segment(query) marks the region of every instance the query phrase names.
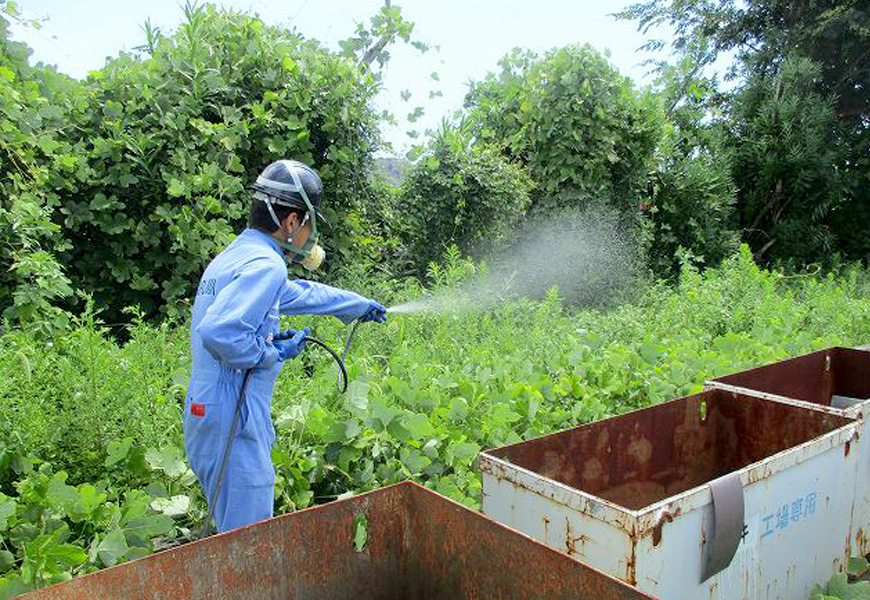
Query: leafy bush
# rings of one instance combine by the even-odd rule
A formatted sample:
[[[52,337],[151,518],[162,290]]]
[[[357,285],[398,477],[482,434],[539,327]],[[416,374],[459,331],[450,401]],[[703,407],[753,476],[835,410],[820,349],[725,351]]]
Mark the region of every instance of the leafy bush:
[[[109,445],[110,455],[105,462],[107,478],[74,486],[67,483],[67,473],[55,470],[50,464],[35,460],[18,460],[20,474],[15,478],[13,495],[0,494],[0,598],[8,598],[30,590],[65,581],[75,576],[144,556],[155,550],[192,539],[190,524],[203,518],[203,513],[191,499],[198,497],[197,480],[176,447],[144,450],[133,447],[129,439]],[[113,476],[122,470],[125,474],[119,479]],[[0,454],[0,465],[8,455]]]
[[[709,117],[716,114],[716,81],[702,76],[703,68],[710,55],[709,44],[696,40],[683,49],[680,60],[673,64],[658,63],[655,85],[666,109],[667,125],[656,153],[656,168],[651,173],[640,207],[648,213],[651,224],[651,239],[648,252],[650,266],[658,276],[670,277],[679,272],[679,248],[708,265],[714,265],[737,250],[739,240],[734,213],[737,191],[731,175],[731,155],[722,143],[721,122]]]
[[[865,129],[862,135],[855,135],[845,141],[850,148],[850,154],[847,158],[847,187],[842,203],[832,209],[830,217],[831,229],[838,238],[838,249],[848,260],[862,260],[866,265],[870,265],[870,237],[867,233],[866,223],[870,223],[870,149],[870,133]]]
[[[103,69],[91,73],[86,83],[87,103],[76,116],[76,126],[70,133],[80,157],[61,191],[62,203],[55,214],[70,244],[59,254],[76,286],[92,292],[98,302],[112,308],[137,304],[149,315],[188,296],[206,262],[244,226],[251,197],[246,187],[266,164],[278,158],[291,157],[315,166],[324,178],[326,211],[333,225],[326,243],[338,245],[350,243],[344,217],[366,189],[368,166],[376,139],[377,118],[368,103],[377,89],[372,75],[360,71],[353,59],[330,53],[316,42],[246,15],[222,12],[210,5],[186,8],[187,20],[171,38],[149,30],[145,59],[127,53],[109,61]]]
[[[0,449],[26,456],[36,456],[69,473],[72,482],[93,481],[102,473],[105,448],[111,442],[128,436],[142,446],[177,445],[181,438],[181,414],[188,370],[189,342],[184,330],[165,324],[158,327],[146,326],[140,319],[128,329],[129,342],[119,348],[95,314],[93,303],[89,302],[82,315],[74,317],[70,331],[57,334],[48,344],[26,331],[10,331],[1,338],[5,351],[0,358],[0,367],[4,374],[0,389]]]
[[[61,264],[57,261],[54,253],[65,246],[59,226],[51,221],[51,206],[57,205],[57,198],[50,188],[54,171],[62,170],[74,160],[70,153],[70,146],[61,135],[64,125],[64,109],[46,96],[52,88],[62,87],[68,83],[65,78],[47,70],[30,68],[27,63],[28,49],[22,44],[11,41],[8,37],[8,22],[0,15],[0,309],[4,318],[21,324],[38,322],[45,332],[66,325],[66,315],[55,308],[53,303],[72,294],[72,288]]]
[[[837,573],[823,586],[817,585],[810,596],[809,600],[864,600],[870,597],[870,581],[861,581],[850,583],[846,573]]]
[[[430,262],[442,256],[448,247],[456,244],[464,253],[473,253],[498,246],[507,239],[529,205],[532,183],[524,171],[501,156],[496,147],[485,144],[475,144],[464,127],[445,124],[433,139],[427,152],[406,174],[396,212],[402,220],[402,238],[409,261],[420,274]]]
[[[737,234],[732,225],[733,210],[736,192],[731,179],[729,162],[720,154],[700,153],[695,156],[675,157],[652,175],[646,207],[652,222],[652,241],[649,245],[648,256],[650,267],[660,275],[673,274],[678,268],[675,258],[680,247],[714,266],[735,251],[739,243]]]
[[[516,51],[502,59],[500,74],[490,74],[481,82],[473,83],[465,103],[479,139],[499,145],[509,158],[526,166],[538,186],[534,194],[536,201],[558,194],[567,194],[565,198],[582,201],[584,197],[605,200],[623,210],[636,211],[638,191],[643,188],[655,148],[662,134],[662,116],[658,100],[650,94],[636,91],[628,78],[619,74],[604,57],[589,46],[577,45],[554,50],[539,58],[532,53]]]
[[[362,283],[378,281],[389,281],[407,271],[406,258],[399,235],[404,219],[397,206],[401,194],[398,189],[377,173],[369,179],[367,187],[355,198],[356,206],[345,214],[346,237],[340,244],[330,243],[332,251],[328,259],[340,266],[331,272],[333,283],[348,286],[355,289]]]

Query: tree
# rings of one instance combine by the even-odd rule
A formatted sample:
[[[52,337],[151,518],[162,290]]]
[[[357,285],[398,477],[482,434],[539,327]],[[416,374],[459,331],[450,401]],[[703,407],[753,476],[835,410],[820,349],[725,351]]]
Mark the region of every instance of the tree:
[[[150,315],[174,311],[177,304],[189,298],[206,263],[244,227],[251,196],[247,188],[264,166],[279,158],[293,157],[319,169],[329,196],[324,208],[331,223],[327,243],[333,253],[353,244],[345,216],[366,193],[373,150],[378,145],[378,117],[369,102],[378,89],[373,76],[360,70],[356,60],[327,51],[319,43],[247,15],[220,11],[212,6],[186,6],[186,22],[169,38],[151,30],[142,55],[121,54],[82,83],[88,94],[68,136],[81,157],[81,164],[58,186],[62,202],[53,215],[71,246],[59,254],[76,285],[93,293],[97,301],[111,308],[110,320],[125,320],[119,312],[126,305],[137,305]]]
[[[713,266],[737,250],[739,238],[734,217],[736,191],[731,172],[731,156],[723,143],[719,119],[710,118],[717,113],[721,98],[715,77],[704,76],[704,67],[710,62],[711,49],[701,40],[681,50],[681,58],[673,63],[651,61],[657,74],[655,88],[661,97],[668,121],[662,141],[657,150],[656,168],[651,173],[643,204],[652,224],[652,241],[649,245],[648,257],[650,265],[658,275],[673,276],[678,274],[680,266],[678,249],[682,248],[698,260]]]
[[[753,75],[733,102],[729,129],[733,160],[733,176],[738,187],[739,221],[745,237],[758,257],[798,260],[803,263],[816,261],[835,251],[836,241],[828,220],[832,210],[840,203],[845,191],[838,165],[842,158],[839,146],[839,126],[833,108],[834,101],[819,94],[813,86],[819,71],[809,59],[796,58],[784,60],[777,76]]]
[[[432,140],[425,154],[407,172],[401,190],[397,213],[401,216],[404,225],[402,237],[410,263],[419,275],[424,273],[429,262],[441,258],[448,248],[455,245],[464,253],[479,256],[482,249],[490,250],[504,242],[529,206],[532,181],[521,167],[511,163],[499,153],[498,148],[488,144],[474,143],[467,126],[445,123]]]
[[[662,132],[661,106],[653,95],[635,90],[629,79],[619,74],[606,58],[588,46],[571,46],[551,51],[541,58],[532,53],[516,51],[502,59],[500,74],[490,74],[481,82],[473,83],[464,103],[477,139],[498,145],[508,158],[525,166],[537,185],[532,195],[535,206],[583,202],[585,198],[605,201],[625,211],[636,211],[639,191],[644,187],[655,149]]]
[[[737,61],[730,75],[743,81],[731,95],[731,143],[749,146],[735,146],[734,177],[740,187],[739,210],[744,232],[758,256],[821,260],[835,250],[854,258],[870,257],[870,240],[864,224],[870,213],[870,179],[867,175],[870,127],[870,5],[862,0],[650,0],[632,5],[617,16],[638,20],[639,28],[648,33],[663,24],[673,29],[673,48],[679,53],[703,39],[712,49],[711,61],[719,52],[734,51]],[[664,42],[651,39],[647,48],[663,48]]]
[[[56,259],[56,252],[66,246],[59,227],[51,221],[52,206],[57,206],[57,196],[53,191],[52,181],[56,173],[69,167],[76,160],[70,144],[64,140],[65,114],[61,91],[71,84],[69,80],[48,69],[32,68],[27,61],[29,48],[8,38],[8,21],[0,15],[0,308],[3,318],[21,324],[41,326],[48,333],[67,322],[67,316],[55,306],[57,302],[70,297],[73,291],[62,264]],[[15,17],[7,3],[2,3],[0,12]]]

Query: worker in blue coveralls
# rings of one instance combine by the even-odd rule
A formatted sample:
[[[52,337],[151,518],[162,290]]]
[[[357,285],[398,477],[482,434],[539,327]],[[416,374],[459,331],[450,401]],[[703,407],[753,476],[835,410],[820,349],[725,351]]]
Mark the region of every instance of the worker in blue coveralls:
[[[300,263],[311,271],[320,266],[325,253],[317,243],[317,222],[324,219],[319,211],[324,187],[317,172],[298,161],[280,160],[269,165],[256,180],[247,228],[210,263],[202,276],[194,304],[191,327],[192,373],[185,402],[184,425],[186,456],[203,489],[217,529],[222,532],[272,517],[275,477],[270,451],[275,438],[270,409],[273,386],[285,361],[298,355],[303,348],[308,327],[285,340],[275,339],[279,331],[279,315],[312,314],[333,315],[347,324],[355,320],[385,322],[387,310],[379,303],[352,292],[309,281],[288,279],[286,260]],[[244,396],[223,477],[219,485],[223,459],[243,383],[249,369]]]

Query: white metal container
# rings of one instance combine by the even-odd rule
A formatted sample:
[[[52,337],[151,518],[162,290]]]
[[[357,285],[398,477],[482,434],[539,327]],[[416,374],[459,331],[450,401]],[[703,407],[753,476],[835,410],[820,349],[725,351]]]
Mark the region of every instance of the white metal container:
[[[848,559],[849,524],[858,454],[857,421],[841,416],[718,390],[713,390],[480,454],[483,477],[483,511],[491,517],[663,600],[806,600],[813,586],[845,567]]]
[[[851,526],[851,543],[853,555],[870,555],[870,425],[870,353],[865,349],[834,347],[820,351],[715,379],[706,383],[707,388],[718,388],[756,396],[770,400],[802,406],[842,416],[861,419],[860,431],[864,441],[861,445]]]

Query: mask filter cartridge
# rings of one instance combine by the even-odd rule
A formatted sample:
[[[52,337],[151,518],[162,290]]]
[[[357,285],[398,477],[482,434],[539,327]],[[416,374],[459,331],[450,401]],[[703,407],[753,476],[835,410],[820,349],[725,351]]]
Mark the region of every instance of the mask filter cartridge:
[[[325,258],[325,250],[319,244],[315,244],[310,250],[309,255],[300,261],[300,264],[309,271],[315,271],[321,266]]]

